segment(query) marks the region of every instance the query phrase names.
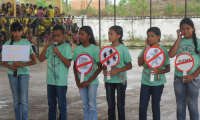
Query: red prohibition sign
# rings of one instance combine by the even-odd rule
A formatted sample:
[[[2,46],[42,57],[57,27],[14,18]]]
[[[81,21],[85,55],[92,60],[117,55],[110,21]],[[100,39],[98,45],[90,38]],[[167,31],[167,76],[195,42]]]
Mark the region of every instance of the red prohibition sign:
[[[80,68],[90,64],[92,64],[92,65],[88,70],[84,72],[85,75],[91,72],[91,71],[93,67],[93,60],[91,56],[87,54],[81,54],[77,57],[76,61],[75,66],[77,70],[79,73],[80,75],[81,73],[80,69],[79,71]],[[89,58],[91,60],[80,64],[78,63],[79,59],[79,58],[84,57],[84,56]]]
[[[149,48],[145,51],[145,61],[147,65],[151,68],[154,67],[154,68],[158,68],[162,66],[164,64],[165,60],[165,56],[164,52],[161,48],[156,46],[153,46]],[[147,56],[149,55],[147,55],[150,50],[151,49],[153,48],[158,49],[161,51],[159,53],[155,53],[157,54],[148,60],[147,61]],[[163,57],[161,64],[156,66],[153,66],[149,63],[151,62],[161,55],[162,53]]]
[[[102,64],[107,67],[107,64],[104,63],[106,62],[116,55],[117,55],[117,61],[112,65],[109,67],[114,67],[115,66],[119,63],[120,57],[119,53],[116,48],[115,48],[111,46],[105,46],[107,47],[103,47],[100,52],[99,57]],[[113,53],[105,58],[102,57],[104,52],[108,52],[107,49],[112,49],[115,51]]]
[[[194,60],[192,56],[190,54],[186,53],[181,53],[183,54],[178,55],[175,60],[175,65],[178,70],[183,72],[183,69],[181,69],[177,66],[182,65],[189,63],[193,62],[192,63],[192,66],[189,66],[189,69],[185,71],[188,72],[191,70],[192,70],[192,69],[194,66]],[[192,59],[187,61],[177,63],[177,61],[181,56],[185,56],[185,55],[190,57]],[[185,66],[185,68],[186,68],[186,67]]]

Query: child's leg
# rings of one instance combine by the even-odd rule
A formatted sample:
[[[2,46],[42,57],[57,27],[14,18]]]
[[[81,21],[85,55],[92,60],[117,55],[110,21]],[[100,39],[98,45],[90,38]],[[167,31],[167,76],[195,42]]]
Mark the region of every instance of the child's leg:
[[[25,74],[23,75],[19,75],[19,85],[20,89],[19,87],[20,95],[20,99],[22,110],[22,119],[24,120],[28,120],[28,94],[29,80],[30,76],[29,74]]]
[[[83,89],[79,89],[81,99],[82,99],[83,112],[84,116],[83,115],[84,119],[85,120],[90,120],[90,116],[89,105],[88,90],[88,86],[86,87],[81,88]]]
[[[186,118],[186,87],[185,82],[184,84],[181,78],[182,77],[175,76],[174,79],[174,89],[176,98],[177,108],[177,120],[185,120]]]
[[[115,93],[116,85],[118,84],[112,83],[106,83],[108,82],[105,83],[106,89],[106,93],[108,105],[108,119],[111,120],[116,120],[115,109],[115,103],[116,105],[115,100]]]
[[[165,85],[161,85],[159,86],[151,86],[152,101],[152,108],[153,116],[153,120],[160,120],[160,103],[163,90],[164,86]]]
[[[48,120],[56,120],[57,106],[57,100],[56,96],[57,98],[56,93],[56,86],[54,85],[48,85],[47,83],[47,89],[48,101],[49,111],[48,116]]]
[[[67,98],[66,100],[67,88],[69,87],[65,86],[56,86],[56,91],[58,99],[59,109],[60,113],[59,118],[59,120],[67,120]]]
[[[127,81],[124,86],[123,83],[118,83],[117,86],[117,100],[118,114],[118,120],[125,120],[125,94],[127,85]]]
[[[15,76],[11,75],[8,74],[9,81],[10,83],[10,87],[12,92],[14,104],[15,115],[15,119],[17,120],[21,120],[21,114],[20,101],[19,88],[19,84],[18,77],[13,77]]]
[[[98,120],[97,104],[96,100],[97,96],[97,92],[98,84],[94,85],[89,85],[88,88],[88,92],[89,104],[89,108],[91,119],[92,120]]]
[[[150,97],[150,93],[151,95],[150,90],[150,86],[141,84],[140,94],[140,98],[139,113],[139,120],[147,120],[147,110]]]
[[[200,87],[200,78],[198,75],[195,79],[187,83],[186,84],[187,99],[188,107],[190,115],[190,120],[199,120],[198,104],[199,89]]]

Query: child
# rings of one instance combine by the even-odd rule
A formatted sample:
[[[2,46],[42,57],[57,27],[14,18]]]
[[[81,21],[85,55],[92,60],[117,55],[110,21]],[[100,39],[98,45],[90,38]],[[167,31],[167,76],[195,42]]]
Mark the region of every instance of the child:
[[[200,47],[200,39],[196,37],[195,29],[194,24],[192,20],[188,18],[184,18],[180,23],[180,29],[177,30],[177,35],[178,37],[176,41],[172,47],[169,51],[169,57],[172,58],[176,55],[177,56],[183,53],[187,53],[191,55],[193,57],[194,61],[194,67],[189,72],[188,71],[186,76],[183,76],[183,72],[179,71],[176,67],[175,69],[174,84],[174,89],[176,98],[177,108],[177,120],[185,120],[186,118],[186,105],[188,105],[188,109],[190,114],[190,120],[199,120],[198,103],[199,90],[200,82],[199,73],[200,75],[200,61],[199,63],[200,58],[199,49],[200,51],[199,45]]]
[[[8,12],[7,5],[4,3],[3,2],[1,9],[2,7],[2,14],[4,14]]]
[[[52,6],[53,5],[49,5],[49,14],[50,20],[51,18],[54,25],[54,23],[55,11]]]
[[[22,6],[21,9],[21,16],[22,18],[26,16],[26,10],[25,6]]]
[[[2,17],[1,20],[1,25],[4,26],[6,25],[7,21],[8,13],[5,13],[4,16],[6,17]]]
[[[57,119],[56,115],[57,111],[56,112],[57,106],[57,98],[58,100],[60,114],[59,117],[59,120],[66,120],[67,118],[67,99],[66,99],[68,80],[68,76],[69,68],[71,64],[72,54],[72,50],[70,46],[66,43],[63,42],[64,34],[64,29],[62,26],[58,26],[58,25],[53,28],[53,41],[51,41],[48,40],[40,56],[39,61],[42,62],[46,59],[48,59],[47,81],[47,93],[48,97],[49,115],[49,120],[55,120]],[[56,41],[58,42],[57,46],[55,46],[51,43],[54,41]]]
[[[113,26],[109,28],[108,37],[109,37],[109,41],[112,42],[111,46],[116,48],[118,50],[120,57],[119,63],[109,71],[108,72],[106,67],[103,67],[104,81],[105,81],[106,93],[108,105],[108,119],[111,120],[116,120],[115,109],[115,104],[116,106],[115,99],[115,89],[117,89],[117,100],[118,116],[118,120],[125,120],[125,93],[127,85],[127,75],[126,71],[132,69],[132,65],[131,61],[132,61],[130,54],[127,47],[123,45],[123,43],[121,40],[123,36],[123,30],[121,26]],[[109,80],[107,80],[107,75],[111,75],[111,79]],[[120,79],[123,78],[125,79]]]
[[[40,35],[45,31],[44,22],[42,19],[40,22],[40,25],[38,26],[39,34]]]
[[[9,2],[7,2],[7,7],[8,11],[7,9],[8,13],[9,17],[12,12],[12,10],[11,3]]]
[[[9,69],[7,71],[13,97],[15,114],[15,119],[18,120],[22,120],[20,119],[27,120],[28,120],[28,92],[29,80],[30,76],[29,74],[29,70],[28,66],[36,64],[36,62],[31,45],[29,42],[23,39],[21,39],[21,36],[23,32],[23,27],[17,22],[16,22],[11,25],[11,34],[13,35],[12,39],[6,42],[5,45],[29,45],[30,47],[30,55],[31,61],[23,62],[3,62],[2,64]],[[13,71],[17,71],[16,70],[18,71],[18,76],[16,77],[14,77]]]
[[[82,101],[84,116],[84,120],[96,120],[98,119],[97,106],[96,100],[97,94],[97,90],[99,82],[97,77],[99,73],[100,73],[102,69],[102,65],[100,62],[99,58],[99,54],[98,54],[100,51],[97,45],[96,44],[94,37],[93,32],[90,26],[82,26],[80,30],[80,42],[81,42],[79,46],[75,47],[74,52],[73,58],[74,64],[74,68],[73,66],[75,78],[77,87],[79,88],[80,94]],[[84,76],[84,82],[80,83],[80,79],[81,75],[77,72],[75,65],[77,58],[77,57],[82,54],[87,54],[92,57],[93,61],[93,65],[94,64],[91,72]]]
[[[10,27],[11,25],[14,21],[14,14],[12,12],[10,15],[11,18],[9,18],[9,21]]]
[[[75,34],[73,36],[73,41],[75,44],[79,44],[79,32],[77,31],[75,31]]]
[[[17,18],[15,18],[14,22],[17,22],[21,23],[22,22],[21,15],[20,13],[17,13]]]
[[[23,22],[22,20],[23,23],[26,22],[26,26],[30,21],[29,17],[30,19],[30,14],[27,14],[27,18],[23,18]]]
[[[153,120],[160,120],[160,105],[161,97],[164,86],[164,85],[166,82],[166,78],[164,73],[166,73],[170,71],[170,62],[167,49],[160,45],[159,46],[159,42],[161,37],[161,32],[159,28],[155,27],[152,27],[147,30],[147,38],[145,41],[145,47],[142,51],[138,57],[138,65],[144,67],[142,74],[141,86],[140,95],[139,117],[139,120],[146,120],[147,118],[147,111],[148,105],[150,98],[151,95],[152,99],[152,104]],[[154,80],[153,82],[150,82],[150,76],[151,70],[144,60],[144,52],[151,46],[155,46],[159,47],[164,51],[165,55],[165,59],[164,63],[161,67],[157,69],[157,68],[152,69],[152,71],[155,75]]]
[[[26,14],[31,14],[31,11],[29,7],[29,4],[27,2],[26,7]]]
[[[53,20],[49,18],[48,15],[45,15],[45,18],[43,18],[45,28],[49,33],[51,31],[52,21]]]
[[[34,5],[34,8],[32,16],[33,14],[33,16],[37,16],[37,5]]]

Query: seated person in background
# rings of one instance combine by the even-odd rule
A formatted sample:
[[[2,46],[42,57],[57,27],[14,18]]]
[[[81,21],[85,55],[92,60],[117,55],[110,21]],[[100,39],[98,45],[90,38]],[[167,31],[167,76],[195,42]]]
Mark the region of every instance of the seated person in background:
[[[2,26],[6,25],[7,21],[6,16],[7,18],[8,17],[8,13],[5,13],[4,15],[5,17],[2,17],[1,20],[1,24]]]
[[[27,31],[27,26],[25,21],[23,24],[23,32],[22,37],[25,38],[25,35]]]
[[[26,15],[26,10],[25,6],[22,6],[21,9],[21,17],[25,17]]]
[[[79,26],[78,28],[77,23],[74,23],[74,27],[72,28],[72,32],[75,33],[77,31],[79,31]]]
[[[9,21],[10,27],[14,21],[14,14],[12,13],[11,12],[10,17],[11,17],[13,18],[9,18]]]
[[[73,33],[73,41],[75,44],[79,44],[79,32],[77,31],[76,30],[74,35]]]
[[[21,24],[22,20],[21,15],[20,13],[17,13],[17,18],[15,18],[14,22],[20,22]]]
[[[28,3],[26,5],[26,11],[25,9],[26,13],[27,14],[31,14],[31,11],[29,7],[30,7]]]
[[[39,34],[40,35],[47,30],[45,30],[44,21],[42,19],[40,22],[40,25],[38,26]]]
[[[23,18],[22,23],[26,22],[26,26],[30,21],[29,17],[30,19],[30,13],[26,15],[26,18]]]
[[[2,44],[3,46],[6,41],[6,33],[3,31],[1,31],[0,34],[0,54],[2,50]]]
[[[45,18],[43,18],[45,29],[49,32],[51,32],[52,23],[52,19],[49,18],[48,15],[45,15]]]
[[[48,38],[48,32],[47,31],[43,32],[40,36],[41,44],[43,46],[45,46],[46,42]]]
[[[1,31],[3,31],[7,33],[7,25],[5,25],[3,26]]]

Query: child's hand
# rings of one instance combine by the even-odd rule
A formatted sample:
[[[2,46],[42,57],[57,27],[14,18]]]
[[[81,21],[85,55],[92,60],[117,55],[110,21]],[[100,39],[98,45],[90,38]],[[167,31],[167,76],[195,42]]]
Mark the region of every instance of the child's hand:
[[[17,66],[13,65],[12,64],[10,69],[14,71],[15,71],[19,68]]]
[[[46,44],[48,46],[52,44],[53,42],[53,40],[49,38],[48,37]]]
[[[109,75],[112,76],[116,75],[118,73],[117,69],[113,69],[113,70],[108,71]]]
[[[90,83],[87,81],[82,81],[84,82],[80,83],[81,88],[80,89],[89,85]]]
[[[152,68],[151,70],[151,74],[156,75],[160,73],[160,70],[156,68]]]
[[[106,76],[108,75],[108,73],[106,69],[103,69],[103,75]]]
[[[183,82],[188,82],[196,78],[194,77],[196,76],[190,75],[185,75],[187,76],[183,76],[182,79]]]
[[[22,64],[19,62],[17,61],[13,63],[13,65],[18,67],[22,67]]]
[[[147,50],[150,46],[150,44],[148,42],[148,38],[146,38],[145,42],[145,46]]]
[[[82,88],[79,80],[78,82],[76,82],[77,87],[80,89]]]
[[[57,47],[54,47],[52,48],[54,53],[58,55],[60,53]]]
[[[182,39],[182,35],[180,31],[180,29],[178,29],[177,32],[178,39]]]

